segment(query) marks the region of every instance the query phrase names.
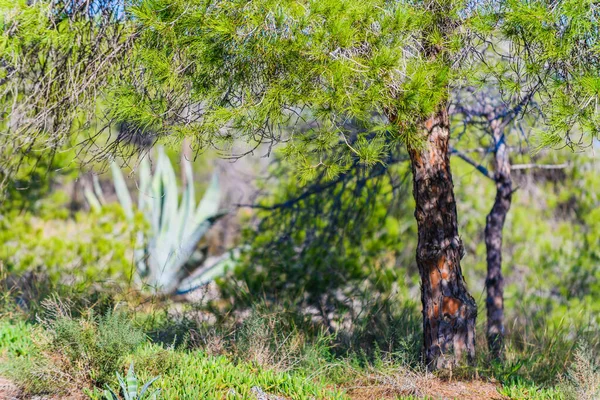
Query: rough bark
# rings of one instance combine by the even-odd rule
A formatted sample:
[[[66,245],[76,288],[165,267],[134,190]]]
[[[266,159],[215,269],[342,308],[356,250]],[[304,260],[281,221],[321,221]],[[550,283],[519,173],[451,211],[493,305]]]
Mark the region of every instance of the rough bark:
[[[475,354],[475,325],[477,310],[475,301],[469,293],[461,271],[460,261],[464,253],[463,244],[458,234],[457,215],[449,158],[449,120],[447,111],[444,107],[423,123],[422,133],[427,145],[417,148],[409,148],[413,174],[414,196],[416,203],[415,215],[418,227],[418,244],[416,257],[421,279],[421,288],[423,311],[424,361],[429,369],[445,369],[464,362],[465,358],[470,362]]]
[[[512,187],[511,168],[503,133],[501,128],[492,125],[493,136],[495,142],[494,161],[495,173],[494,178],[496,185],[496,197],[492,208],[486,219],[485,236],[487,255],[487,272],[486,285],[487,297],[486,301],[487,313],[487,336],[488,346],[493,356],[497,358],[501,357],[503,351],[504,333],[504,306],[503,302],[504,282],[502,271],[502,253],[503,229],[507,214],[510,209],[513,191]]]

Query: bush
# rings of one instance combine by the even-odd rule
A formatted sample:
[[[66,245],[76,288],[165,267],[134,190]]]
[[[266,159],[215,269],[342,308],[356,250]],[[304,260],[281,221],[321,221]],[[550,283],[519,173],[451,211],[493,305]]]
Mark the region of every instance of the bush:
[[[7,217],[0,216],[0,261],[3,265],[6,273],[17,276],[36,270],[47,274],[51,283],[61,283],[69,285],[85,285],[110,280],[122,283],[128,281],[131,277],[132,251],[135,237],[133,233],[139,228],[126,222],[122,209],[117,205],[105,208],[101,213],[90,213],[80,212],[76,214],[74,219],[66,218],[56,218],[44,219],[29,213]]]
[[[280,309],[270,309],[263,305],[257,305],[239,327],[232,336],[232,351],[239,360],[255,363],[263,367],[281,371],[286,371],[302,369],[307,370],[313,370],[323,364],[329,355],[333,337],[325,335],[315,327],[310,325],[308,321],[304,321],[298,316]]]
[[[57,301],[47,306],[50,315],[42,320],[43,331],[39,327],[36,332],[35,350],[20,357],[14,357],[10,359],[6,369],[7,374],[22,386],[27,393],[53,393],[57,391],[66,392],[96,385],[101,386],[114,380],[114,371],[120,368],[125,358],[129,355],[145,341],[146,337],[142,331],[133,326],[130,320],[124,313],[112,312],[96,317],[92,311],[87,317],[71,318],[66,304]]]
[[[576,351],[572,365],[569,369],[566,376],[567,381],[565,390],[570,398],[580,400],[594,400],[600,398],[600,366],[596,365],[592,358],[591,351],[584,342],[580,342]]]

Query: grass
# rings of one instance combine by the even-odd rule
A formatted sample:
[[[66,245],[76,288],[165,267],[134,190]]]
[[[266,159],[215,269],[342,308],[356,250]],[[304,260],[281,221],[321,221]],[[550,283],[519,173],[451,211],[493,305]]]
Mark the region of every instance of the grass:
[[[163,370],[155,386],[161,388],[163,396],[168,399],[183,398],[221,399],[226,398],[255,398],[251,392],[259,389],[267,393],[293,399],[323,398],[334,399],[344,399],[343,392],[327,388],[325,382],[319,381],[300,373],[280,372],[272,369],[262,368],[253,362],[234,362],[226,356],[213,356],[205,354],[201,351],[181,352],[174,350],[165,350],[154,345],[148,347],[134,357],[137,366],[145,371],[152,371],[139,376],[146,380],[161,369],[155,366],[149,367],[146,360],[162,353],[170,367]]]
[[[35,344],[32,340],[33,327],[21,320],[13,320],[7,318],[3,319],[0,319],[0,355],[6,357],[22,357],[31,354],[35,348]]]
[[[161,389],[163,398],[216,399],[230,398],[243,399],[255,398],[253,391],[259,391],[292,399],[324,398],[333,399],[345,398],[343,392],[327,386],[327,383],[299,371],[279,371],[275,368],[264,367],[253,361],[242,361],[237,357],[209,354],[200,350],[191,350],[151,342],[143,332],[134,326],[125,314],[116,312],[97,317],[92,316],[73,318],[66,314],[61,314],[38,325],[7,319],[0,320],[0,354],[8,361],[1,364],[0,373],[15,381],[25,393],[32,395],[66,395],[70,393],[85,391],[91,398],[101,399],[101,391],[107,384],[115,385],[115,371],[123,372],[131,360],[134,364],[142,382],[160,374],[153,387]]]
[[[465,385],[486,385],[487,389],[496,390],[490,382],[496,382],[498,394],[510,399],[575,399],[592,400],[598,398],[600,375],[594,357],[594,350],[572,341],[551,339],[529,343],[525,352],[515,345],[508,346],[505,363],[490,363],[485,352],[481,351],[476,367],[456,373],[450,382],[426,374],[416,361],[413,346],[396,346],[394,352],[382,351],[375,344],[368,353],[362,350],[365,342],[355,351],[340,351],[340,342],[289,314],[260,306],[236,323],[208,324],[197,314],[188,314],[184,311],[175,316],[165,309],[169,306],[163,303],[153,310],[129,306],[125,303],[108,310],[97,311],[92,307],[71,312],[69,300],[44,300],[44,311],[34,320],[13,310],[0,318],[0,375],[10,378],[27,394],[64,396],[71,393],[86,394],[93,399],[100,399],[106,385],[117,387],[115,372],[124,373],[132,361],[141,382],[160,376],[152,387],[161,388],[163,399],[234,399],[256,399],[259,392],[290,399],[365,399],[370,398],[397,399],[425,398],[437,386],[451,388],[454,381],[462,379]],[[543,359],[542,354],[568,364],[557,374],[558,364]],[[477,375],[479,380],[471,381]]]

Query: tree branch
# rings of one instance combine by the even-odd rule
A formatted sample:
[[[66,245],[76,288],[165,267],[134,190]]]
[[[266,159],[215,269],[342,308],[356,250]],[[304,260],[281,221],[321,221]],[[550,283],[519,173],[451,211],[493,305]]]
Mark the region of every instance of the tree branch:
[[[486,177],[494,181],[495,181],[495,178],[493,174],[486,168],[462,152],[452,147],[450,151],[451,151],[451,154],[456,155],[464,161],[471,165]]]
[[[556,169],[564,169],[569,167],[570,163],[568,161],[567,163],[557,164],[537,164],[533,163],[527,164],[520,164],[512,165],[511,170],[515,170],[536,169],[549,169],[547,170]]]
[[[278,203],[268,206],[257,204],[235,204],[236,207],[243,207],[273,211],[273,210],[289,208],[311,196],[321,193],[342,182],[352,175],[352,170],[339,174],[339,176],[335,179],[324,183],[310,185],[299,195],[284,202]],[[408,161],[408,158],[402,156],[397,158],[390,157],[385,164],[378,164],[366,178],[358,179],[358,184],[363,184],[367,181],[382,175],[387,172],[388,166],[400,162]]]

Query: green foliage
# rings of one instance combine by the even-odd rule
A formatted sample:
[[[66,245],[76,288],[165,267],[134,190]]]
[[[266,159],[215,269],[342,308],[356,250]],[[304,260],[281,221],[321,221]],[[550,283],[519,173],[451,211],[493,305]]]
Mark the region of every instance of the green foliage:
[[[32,326],[20,320],[11,320],[7,318],[0,319],[0,358],[13,357],[21,357],[30,355],[36,348],[34,343],[32,340],[33,330]]]
[[[371,356],[361,353],[348,354],[345,358],[337,356],[332,338],[318,337],[318,331],[306,324],[299,324],[289,312],[257,306],[233,333],[226,328],[200,340],[205,349],[201,351],[148,343],[147,339],[138,345],[121,347],[101,346],[91,343],[127,342],[126,337],[140,335],[130,330],[131,322],[124,314],[93,318],[87,317],[75,319],[64,317],[65,301],[55,303],[49,310],[54,310],[41,327],[7,319],[0,319],[0,357],[7,356],[9,361],[1,364],[0,373],[16,381],[28,393],[79,393],[82,389],[93,399],[104,398],[103,383],[90,380],[91,358],[99,358],[108,363],[105,383],[138,387],[125,379],[115,380],[109,369],[122,370],[135,363],[137,382],[148,382],[160,375],[152,384],[166,398],[220,398],[231,396],[251,399],[260,393],[296,398],[348,398],[342,388],[361,386],[379,388],[387,386],[401,397],[400,393],[420,392],[422,383],[434,378],[426,378],[414,362],[398,353],[391,354],[385,349],[378,350]],[[500,393],[511,399],[574,399],[590,393],[591,383],[598,382],[597,370],[591,357],[593,353],[588,347],[579,346],[575,357],[567,364],[568,372],[546,384],[523,378],[521,369],[530,368],[526,363],[516,364],[507,361],[504,374],[497,372],[493,376],[501,381]],[[480,375],[488,376],[484,368],[490,363],[482,357],[477,367]],[[507,357],[522,356],[517,348],[508,348]],[[561,349],[528,349],[556,355]],[[115,340],[98,339],[102,330],[109,336],[115,336]],[[414,343],[406,347],[409,355],[418,344]],[[198,329],[190,326],[190,330],[202,334]],[[108,356],[117,352],[121,357]],[[50,317],[62,313],[62,318]],[[216,349],[221,355],[213,355]],[[90,329],[97,331],[90,335]]]
[[[242,359],[243,352],[237,352],[238,361],[234,362],[226,356],[213,356],[201,351],[190,351],[148,343],[143,334],[132,326],[131,320],[123,314],[113,313],[100,317],[71,318],[64,314],[62,303],[56,303],[50,309],[61,316],[46,319],[41,328],[6,320],[0,321],[1,340],[0,345],[0,356],[7,352],[12,356],[0,368],[0,373],[14,380],[27,393],[33,394],[52,393],[58,394],[79,393],[82,389],[94,399],[104,398],[105,393],[100,388],[107,384],[115,384],[113,371],[134,363],[138,372],[134,375],[131,367],[126,379],[116,379],[126,394],[138,393],[138,398],[153,398],[149,388],[150,384],[160,391],[162,398],[188,398],[219,399],[229,396],[251,399],[260,391],[293,399],[318,398],[345,399],[341,391],[328,388],[325,380],[309,375],[314,372],[315,364],[304,364],[305,370],[299,370],[296,364],[286,372],[277,372],[274,365],[259,366],[255,361]],[[18,335],[27,346],[17,346],[28,351],[16,350],[14,337]],[[143,395],[138,389],[137,383],[145,381],[148,389]],[[278,336],[279,340],[285,341],[286,336]],[[288,338],[293,342],[298,339]]]
[[[0,259],[7,273],[19,275],[31,270],[40,270],[47,273],[52,282],[74,285],[111,280],[126,282],[129,278],[131,259],[131,249],[135,238],[133,234],[141,225],[127,223],[121,208],[110,206],[97,213],[78,212],[73,220],[66,215],[53,216],[50,212],[50,218],[39,217],[28,212],[18,215],[9,215],[0,218]],[[57,196],[48,199],[56,201]]]
[[[349,313],[367,313],[367,309],[385,303],[385,299],[405,289],[405,284],[395,268],[394,260],[401,253],[411,254],[411,244],[407,241],[404,250],[400,245],[403,236],[415,231],[414,219],[407,218],[411,204],[407,184],[408,166],[403,163],[385,168],[368,169],[357,163],[351,170],[332,181],[324,173],[305,184],[298,184],[293,170],[284,163],[275,163],[272,173],[278,180],[278,186],[268,184],[259,204],[265,209],[258,212],[259,229],[247,230],[246,237],[249,245],[235,270],[235,280],[221,281],[225,296],[232,296],[236,307],[250,307],[256,303],[256,297],[279,304],[287,309],[316,314],[330,327]]]
[[[98,317],[92,315],[88,318],[78,320],[62,315],[55,319],[47,321],[46,328],[50,338],[49,350],[64,355],[73,365],[77,365],[81,370],[76,372],[83,374],[93,382],[100,385],[108,381],[114,370],[126,355],[130,353],[145,340],[145,335],[138,329],[133,326],[130,320],[126,315],[114,312]]]
[[[373,166],[384,161],[391,141],[405,140],[412,146],[417,146],[414,129],[422,117],[431,113],[446,99],[448,82],[459,73],[461,65],[451,62],[458,50],[453,50],[452,43],[460,42],[460,30],[448,29],[441,35],[437,23],[447,28],[460,21],[461,4],[453,1],[437,2],[435,7],[413,3],[376,0],[362,1],[280,1],[264,0],[251,2],[224,0],[209,6],[204,0],[184,1],[141,1],[129,10],[140,31],[133,58],[134,70],[129,78],[114,86],[111,99],[111,115],[118,121],[131,121],[144,130],[193,137],[199,147],[229,145],[239,138],[250,142],[291,140],[285,151],[302,177],[309,178],[316,168],[331,170],[327,173],[333,178],[351,166],[350,158],[357,157],[363,164]],[[312,164],[312,160],[326,154],[333,148],[343,148],[343,157],[324,163]],[[433,43],[443,56],[429,57],[425,48]],[[346,124],[351,121],[360,129],[352,132]]]
[[[280,309],[269,308],[265,305],[257,305],[235,331],[232,343],[232,351],[239,360],[252,362],[264,367],[280,371],[291,371],[295,370],[310,371],[322,367],[329,354],[334,339],[315,327],[311,327],[310,323],[287,311]]]
[[[341,399],[345,397],[338,391],[326,388],[325,382],[314,382],[306,376],[287,372],[278,372],[268,369],[258,368],[255,364],[246,362],[232,363],[226,356],[208,356],[202,352],[178,353],[169,351],[172,357],[177,356],[171,362],[171,368],[165,371],[154,384],[159,387],[164,398],[197,398],[208,399],[239,398],[250,399],[255,398],[256,388],[273,395],[277,395],[292,399],[320,398],[335,399]]]
[[[597,175],[589,172],[598,168],[598,160],[587,154],[553,151],[536,155],[534,161],[544,164],[558,164],[569,162],[571,167],[555,170],[526,170],[513,172],[515,192],[504,230],[503,251],[503,272],[505,279],[505,306],[508,347],[505,368],[494,373],[502,380],[511,365],[520,367],[510,374],[541,384],[555,381],[574,357],[577,339],[588,342],[591,358],[600,358],[598,334],[600,311],[592,293],[597,293],[598,273],[598,257],[592,243],[597,243],[596,210],[599,206],[597,194],[600,184]],[[485,219],[494,199],[495,185],[462,161],[455,159],[452,165],[456,190],[461,235],[466,246],[465,277],[473,293],[483,293],[486,273],[486,255],[483,234]],[[512,163],[520,163],[521,156],[515,155]],[[519,146],[514,136],[510,145]],[[485,305],[480,301],[480,310]]]
[[[596,363],[590,350],[582,340],[578,345],[573,362],[566,375],[567,381],[566,390],[572,399],[591,400],[598,398],[600,395],[600,366]]]
[[[545,388],[535,384],[525,382],[521,380],[517,380],[504,384],[499,390],[500,394],[512,400],[565,400],[566,398],[564,393],[560,389],[552,388]]]
[[[133,361],[124,380],[117,371],[116,375],[118,379],[124,400],[154,400],[159,399],[160,389],[150,392],[147,391],[154,381],[159,377],[155,377],[145,383],[138,394],[138,380],[134,371]],[[118,400],[119,398],[117,394],[110,388],[109,388],[104,391],[105,400]]]
[[[101,89],[118,78],[119,63],[124,60],[131,43],[133,32],[124,19],[119,16],[123,11],[123,0],[96,1],[93,6],[69,1],[49,1],[1,0],[0,5],[0,116],[0,198],[4,198],[4,190],[22,167],[28,168],[28,160],[51,154],[61,158],[61,152],[73,145],[72,141],[81,128],[96,128]],[[34,175],[29,181],[33,185],[39,185]],[[39,184],[43,190],[44,179],[39,179]]]
[[[112,88],[111,115],[118,121],[131,121],[145,131],[194,138],[198,147],[230,145],[239,138],[253,143],[287,141],[284,153],[302,180],[309,181],[324,169],[331,180],[351,168],[353,158],[370,167],[384,163],[387,155],[400,142],[414,148],[425,144],[417,133],[422,120],[449,102],[449,91],[466,86],[499,88],[503,102],[535,101],[543,117],[537,121],[540,147],[560,144],[583,145],[586,138],[597,137],[599,116],[596,105],[598,99],[597,18],[593,2],[566,1],[555,7],[546,1],[464,2],[449,0],[432,2],[342,1],[255,1],[221,0],[209,5],[204,0],[142,1],[128,9],[140,32],[132,58],[133,73]],[[333,149],[343,150],[339,157],[326,159]]]
[[[180,201],[175,172],[162,147],[160,147],[154,176],[152,176],[148,159],[144,158],[140,165],[139,191],[137,208],[143,215],[151,228],[149,232],[140,229],[136,234],[136,246],[134,252],[135,263],[139,274],[145,284],[160,292],[171,294],[181,291],[189,291],[206,283],[224,272],[226,263],[217,261],[205,263],[207,256],[198,249],[198,245],[210,228],[226,213],[219,210],[220,191],[216,174],[198,206],[195,202],[194,182],[190,163],[186,160],[182,161],[187,182]],[[134,211],[132,199],[121,171],[114,162],[111,167],[117,196],[129,222],[135,225]],[[103,196],[96,185],[96,196],[88,189],[86,196],[92,207],[99,208]]]
[[[598,17],[596,7],[593,1],[566,0],[554,3],[541,0],[529,1],[510,0],[506,2],[506,6],[502,11],[499,33],[503,39],[511,42],[510,61],[505,69],[512,71],[528,84],[537,85],[543,83],[536,97],[544,116],[545,129],[540,129],[540,146],[558,146],[565,143],[573,148],[592,144],[600,132],[600,116],[597,105],[600,95],[598,78],[600,70],[598,55],[600,40],[597,30]],[[505,87],[510,86],[510,79],[505,79],[500,83]]]
[[[111,382],[114,370],[120,367],[125,357],[133,352],[146,338],[142,332],[133,326],[129,318],[122,313],[110,312],[102,316],[95,316],[91,311],[87,317],[74,318],[70,316],[66,303],[57,300],[53,304],[47,303],[49,317],[42,321],[43,329],[26,327],[24,334],[35,338],[28,351],[12,355],[3,372],[22,386],[28,393],[64,393],[75,388],[80,389],[91,384],[100,385]],[[11,346],[3,342],[2,347],[10,350]]]
[[[52,154],[48,152],[27,155],[22,158],[19,172],[12,175],[10,181],[6,183],[6,189],[3,199],[0,203],[0,215],[11,217],[14,213],[27,211],[47,217],[52,213],[65,214],[64,206],[65,200],[61,194],[52,191],[52,187],[60,183],[64,184],[69,181],[74,179],[73,169],[69,165],[75,156],[69,151],[65,151],[58,154]],[[0,181],[8,178],[0,168]],[[52,199],[47,198],[54,195]]]

